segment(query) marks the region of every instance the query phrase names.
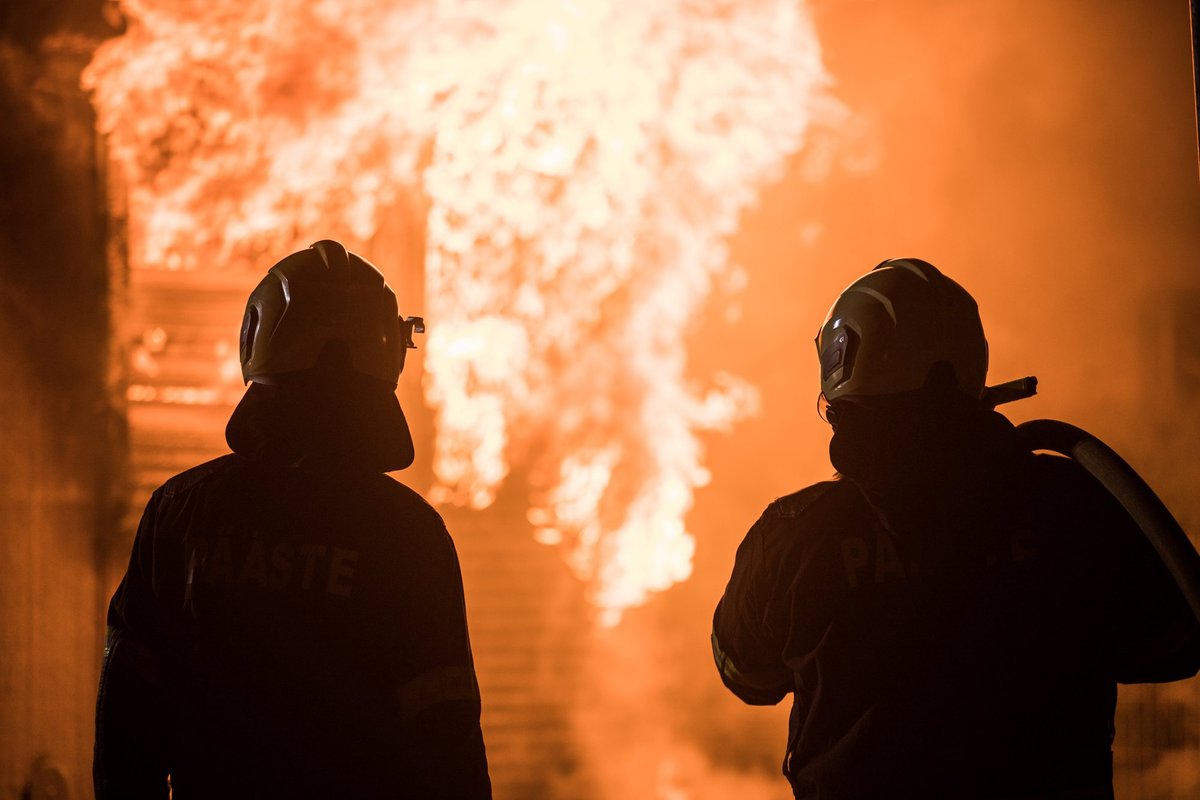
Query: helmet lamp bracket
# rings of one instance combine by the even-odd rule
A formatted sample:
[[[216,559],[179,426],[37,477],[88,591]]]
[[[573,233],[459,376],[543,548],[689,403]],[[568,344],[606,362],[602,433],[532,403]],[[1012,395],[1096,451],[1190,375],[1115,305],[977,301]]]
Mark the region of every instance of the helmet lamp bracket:
[[[985,388],[981,400],[985,408],[994,409],[999,405],[1035,396],[1037,392],[1038,380],[1034,375]]]
[[[401,337],[401,345],[407,349],[418,349],[413,337],[414,333],[419,334],[424,334],[426,329],[423,317],[417,316],[410,316],[408,317],[401,317],[399,321]]]

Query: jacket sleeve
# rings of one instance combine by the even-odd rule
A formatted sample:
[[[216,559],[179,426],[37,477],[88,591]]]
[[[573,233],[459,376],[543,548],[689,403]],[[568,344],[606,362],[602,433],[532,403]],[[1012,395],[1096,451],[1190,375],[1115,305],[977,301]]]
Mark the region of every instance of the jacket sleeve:
[[[399,719],[407,732],[403,744],[408,758],[421,767],[417,774],[423,785],[411,787],[413,797],[479,800],[492,797],[485,747],[480,724],[481,701],[470,645],[461,572],[452,540],[444,529],[419,591],[414,595],[422,607],[415,612],[429,621],[428,637],[397,691]]]
[[[771,623],[771,566],[763,557],[763,535],[781,521],[769,507],[747,534],[737,551],[733,570],[725,592],[715,611],[711,639],[714,659],[724,685],[747,704],[774,705],[795,688],[791,671],[782,661],[783,637],[786,632],[775,630]]]
[[[93,771],[96,800],[166,800],[169,796],[169,695],[159,609],[153,586],[154,522],[160,495],[156,493],[148,503],[136,535],[128,568],[109,606],[106,642],[97,701]]]
[[[1149,541],[1123,509],[1113,502],[1108,505],[1106,517],[1112,531],[1113,551],[1118,565],[1116,583],[1113,588],[1116,610],[1112,628],[1117,681],[1123,683],[1167,682],[1193,677],[1200,669],[1200,624],[1174,579]]]

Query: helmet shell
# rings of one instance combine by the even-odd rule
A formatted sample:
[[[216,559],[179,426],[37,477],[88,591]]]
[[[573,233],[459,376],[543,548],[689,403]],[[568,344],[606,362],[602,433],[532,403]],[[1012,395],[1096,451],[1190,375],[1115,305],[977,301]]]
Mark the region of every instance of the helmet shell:
[[[323,240],[286,257],[273,266],[249,296],[239,339],[243,380],[269,384],[279,376],[311,369],[333,354],[351,369],[395,387],[403,365],[405,352],[395,294],[382,275],[368,260],[349,252],[337,241]]]
[[[834,302],[815,340],[821,367],[821,389],[828,401],[894,394],[922,388],[935,364],[945,361],[951,365],[960,390],[977,399],[984,391],[988,361],[988,348],[975,300],[963,288],[927,262],[912,257],[885,261],[852,283]]]

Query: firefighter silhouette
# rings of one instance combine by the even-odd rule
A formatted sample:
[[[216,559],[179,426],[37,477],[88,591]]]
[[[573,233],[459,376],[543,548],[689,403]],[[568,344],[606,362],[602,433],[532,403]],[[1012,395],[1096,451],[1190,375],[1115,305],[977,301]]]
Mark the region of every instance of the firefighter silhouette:
[[[1003,393],[985,389],[988,351],[976,303],[965,290],[925,261],[900,258],[884,262],[849,286],[835,302],[817,337],[821,388],[833,434],[829,454],[838,476],[772,502],[739,545],[729,583],[714,615],[712,650],[724,684],[747,704],[773,704],[794,695],[783,769],[797,798],[1111,798],[1113,722],[1118,683],[1168,681],[1192,676],[1200,666],[1200,626],[1162,561],[1123,508],[1075,460],[1033,452],[1028,441],[993,407]]]
[[[441,517],[418,494],[383,473],[412,464],[412,437],[394,392],[413,333],[424,330],[420,319],[398,317],[396,296],[373,265],[328,239],[287,257],[272,267],[248,299],[239,351],[248,389],[230,420],[225,434],[232,453],[174,476],[152,494],[139,526],[127,571],[109,606],[108,637],[97,707],[94,782],[99,800],[219,798],[485,798],[491,795],[458,558]]]

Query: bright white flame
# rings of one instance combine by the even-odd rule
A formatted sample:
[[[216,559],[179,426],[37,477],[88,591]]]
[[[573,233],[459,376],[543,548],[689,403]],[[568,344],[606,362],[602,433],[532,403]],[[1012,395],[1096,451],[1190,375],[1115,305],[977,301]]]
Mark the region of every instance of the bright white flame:
[[[529,467],[534,492],[530,516],[538,541],[566,543],[570,563],[588,580],[606,621],[690,574],[694,543],[682,523],[698,486],[707,482],[697,430],[721,426],[753,407],[754,391],[727,376],[702,393],[686,381],[685,334],[717,281],[730,275],[724,241],[762,185],[776,175],[826,104],[819,44],[805,8],[787,0],[524,0],[334,1],[302,3],[285,0],[122,0],[131,21],[127,34],[103,47],[85,76],[130,193],[130,256],[135,266],[186,268],[245,263],[307,245],[313,231],[365,243],[380,229],[397,201],[418,191],[426,199],[427,393],[437,412],[435,499],[486,507],[515,462]]]

